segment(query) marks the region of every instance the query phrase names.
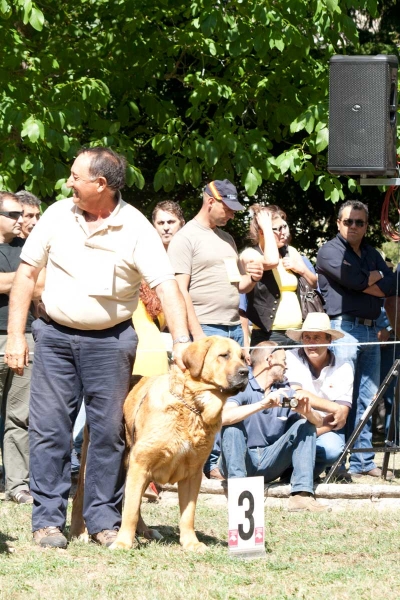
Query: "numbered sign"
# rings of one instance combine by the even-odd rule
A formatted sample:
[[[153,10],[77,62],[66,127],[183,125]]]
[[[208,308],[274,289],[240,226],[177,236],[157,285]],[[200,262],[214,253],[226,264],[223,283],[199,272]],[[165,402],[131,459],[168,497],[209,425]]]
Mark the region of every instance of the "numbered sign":
[[[229,551],[233,556],[247,559],[254,558],[260,558],[265,556],[264,536],[265,532],[264,523],[264,477],[249,477],[247,478],[236,478],[228,479],[228,504],[229,520],[228,543]]]

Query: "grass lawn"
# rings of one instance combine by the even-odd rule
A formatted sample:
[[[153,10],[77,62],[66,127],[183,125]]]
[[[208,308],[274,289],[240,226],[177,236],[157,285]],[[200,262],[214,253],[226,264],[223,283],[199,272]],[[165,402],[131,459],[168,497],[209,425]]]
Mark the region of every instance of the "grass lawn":
[[[211,506],[200,497],[196,521],[199,538],[208,545],[208,551],[202,555],[184,552],[178,544],[178,508],[168,503],[144,504],[143,511],[148,524],[158,528],[166,539],[161,543],[153,543],[127,552],[107,550],[93,544],[71,543],[67,550],[47,550],[32,546],[30,528],[30,508],[7,502],[0,502],[0,598],[9,600],[32,599],[60,600],[69,599],[85,600],[94,599],[192,600],[225,599],[293,599],[350,600],[396,598],[400,597],[400,511],[351,510],[317,515],[289,513],[282,509],[265,509],[266,539],[266,559],[243,561],[229,557],[227,547],[227,509],[223,506]],[[10,545],[15,549],[11,554],[7,550]]]

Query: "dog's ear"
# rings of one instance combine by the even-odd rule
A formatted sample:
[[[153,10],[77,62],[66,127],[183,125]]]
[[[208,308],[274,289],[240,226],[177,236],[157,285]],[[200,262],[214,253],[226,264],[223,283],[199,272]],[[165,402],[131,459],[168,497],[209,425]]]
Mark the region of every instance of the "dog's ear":
[[[194,378],[198,378],[201,373],[206,355],[209,349],[213,342],[212,336],[204,338],[192,343],[184,352],[182,357],[184,365],[188,368],[190,375]]]

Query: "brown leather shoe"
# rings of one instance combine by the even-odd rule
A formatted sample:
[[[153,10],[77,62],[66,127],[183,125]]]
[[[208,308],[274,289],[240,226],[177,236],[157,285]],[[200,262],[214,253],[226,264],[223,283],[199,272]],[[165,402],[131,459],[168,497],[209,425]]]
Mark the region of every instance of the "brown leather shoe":
[[[66,537],[62,533],[61,529],[57,527],[53,526],[50,526],[37,530],[33,532],[33,539],[34,543],[43,547],[62,548],[66,548],[68,543]]]
[[[111,530],[103,530],[97,533],[90,535],[90,539],[95,543],[107,547],[109,547],[116,539],[118,531],[113,529]]]
[[[370,476],[376,478],[378,478],[382,476],[382,469],[378,467],[375,467],[369,471],[356,473],[351,472],[351,476],[354,478],[359,478],[363,476]],[[387,470],[386,477],[387,481],[394,478],[394,474],[391,470]]]
[[[301,493],[290,496],[288,502],[288,512],[297,512],[306,511],[315,513],[328,512],[332,510],[330,506],[323,505],[317,502],[314,496],[301,492]]]
[[[221,480],[225,480],[225,479],[222,475],[218,467],[215,467],[215,468],[208,472],[204,472],[205,477],[209,479]]]

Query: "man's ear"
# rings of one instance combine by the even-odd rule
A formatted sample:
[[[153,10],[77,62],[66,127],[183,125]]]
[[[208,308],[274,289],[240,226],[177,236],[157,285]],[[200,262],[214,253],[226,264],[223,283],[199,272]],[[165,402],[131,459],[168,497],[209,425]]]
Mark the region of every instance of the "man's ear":
[[[105,190],[107,186],[107,180],[105,177],[101,176],[98,179],[97,191],[101,192]]]

